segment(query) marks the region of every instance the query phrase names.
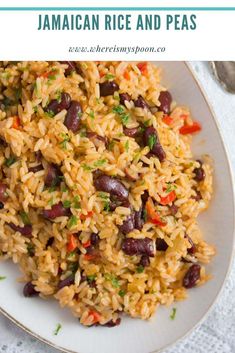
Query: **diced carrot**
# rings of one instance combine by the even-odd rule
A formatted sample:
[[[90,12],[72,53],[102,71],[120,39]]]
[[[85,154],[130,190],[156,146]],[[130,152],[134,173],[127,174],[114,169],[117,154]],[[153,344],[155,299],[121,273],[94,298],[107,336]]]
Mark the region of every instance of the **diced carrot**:
[[[171,117],[167,115],[165,115],[162,119],[163,122],[167,125],[171,125],[173,123],[174,119]]]
[[[148,71],[147,64],[148,66],[147,62],[141,62],[137,64],[137,66],[139,69],[142,75],[146,76],[148,75]]]
[[[67,251],[70,252],[74,251],[77,247],[77,239],[72,233],[69,237],[69,241],[67,245]]]
[[[106,75],[105,74],[103,71],[100,71],[99,74],[100,78],[101,78]]]
[[[94,254],[85,254],[84,257],[85,260],[89,261],[95,259],[96,255]]]
[[[160,198],[160,203],[163,205],[167,205],[172,202],[176,199],[176,195],[175,191],[171,191],[167,196],[163,197]]]
[[[12,128],[19,130],[21,128],[20,121],[19,117],[18,116],[14,116],[13,119]]]
[[[99,322],[101,318],[101,315],[97,312],[93,310],[90,310],[89,312],[89,316],[92,316],[93,318],[93,324],[94,324]]]
[[[88,248],[91,244],[91,242],[89,239],[88,241],[83,244],[82,244],[84,248]]]
[[[180,128],[179,131],[182,135],[190,134],[201,131],[202,128],[200,123],[195,121],[192,125],[185,125]]]
[[[81,220],[86,220],[88,218],[92,217],[93,213],[93,211],[90,211],[86,214],[88,215],[81,214],[80,217]]]
[[[129,71],[126,70],[123,75],[123,76],[126,80],[130,80],[130,75]]]
[[[146,207],[147,213],[149,217],[149,221],[152,223],[162,227],[166,225],[167,223],[163,220],[162,219],[155,209],[152,199],[149,197],[147,202],[146,203]]]

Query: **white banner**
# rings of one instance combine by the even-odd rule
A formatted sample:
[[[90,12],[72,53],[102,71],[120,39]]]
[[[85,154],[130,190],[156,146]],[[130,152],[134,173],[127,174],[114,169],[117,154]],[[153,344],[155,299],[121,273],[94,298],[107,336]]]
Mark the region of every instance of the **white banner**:
[[[231,7],[232,1],[223,1],[223,8],[220,1],[213,1],[213,7],[207,7],[206,1],[177,1],[177,7],[172,5],[173,1],[165,1],[162,8],[162,1],[145,1],[144,6],[139,7],[132,1],[119,1],[118,5],[121,9],[116,8],[108,1],[101,1],[99,7],[92,1],[80,2],[77,6],[71,1],[50,2],[42,0],[38,6],[34,4],[37,8],[32,8],[32,1],[21,1],[20,6],[18,1],[8,1],[8,8],[0,2],[1,60],[60,60],[64,59],[79,60],[197,60],[235,60],[235,52],[233,48],[232,35],[235,31],[235,6]]]

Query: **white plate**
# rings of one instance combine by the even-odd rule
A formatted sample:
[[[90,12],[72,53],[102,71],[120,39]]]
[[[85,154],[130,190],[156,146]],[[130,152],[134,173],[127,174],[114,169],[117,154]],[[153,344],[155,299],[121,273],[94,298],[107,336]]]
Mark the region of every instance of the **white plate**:
[[[181,62],[158,62],[165,70],[165,80],[174,98],[180,104],[189,105],[195,118],[203,124],[202,133],[195,137],[193,145],[194,153],[196,157],[202,154],[207,153],[213,157],[215,164],[215,180],[214,184],[215,194],[209,210],[200,216],[200,224],[207,240],[216,245],[217,255],[207,270],[213,274],[213,279],[203,286],[199,288],[188,290],[189,296],[188,300],[175,304],[178,310],[174,321],[169,319],[171,309],[162,307],[157,312],[154,318],[150,322],[127,318],[123,319],[121,325],[112,329],[99,327],[85,328],[66,310],[61,310],[56,302],[52,300],[46,301],[36,298],[24,298],[22,294],[22,284],[18,284],[16,280],[19,275],[17,268],[9,262],[0,264],[0,275],[6,275],[7,279],[0,282],[0,307],[2,312],[20,326],[43,341],[68,352],[91,353],[145,353],[156,352],[173,343],[187,333],[199,323],[208,311],[215,300],[223,284],[229,268],[233,247],[234,215],[233,189],[230,169],[223,143],[213,116],[199,87],[185,63]],[[62,323],[62,329],[56,337],[52,334],[58,323]]]

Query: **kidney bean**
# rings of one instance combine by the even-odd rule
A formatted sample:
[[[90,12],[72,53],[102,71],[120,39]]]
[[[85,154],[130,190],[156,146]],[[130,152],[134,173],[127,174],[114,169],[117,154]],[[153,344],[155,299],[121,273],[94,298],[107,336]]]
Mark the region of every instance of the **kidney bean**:
[[[147,190],[146,189],[142,195],[141,196],[141,200],[142,198],[143,205],[145,205],[149,197],[149,194]]]
[[[106,323],[107,324],[105,324],[101,326],[110,327],[108,328],[114,327],[120,325],[121,321],[121,318],[117,318],[117,320],[115,321],[111,320]]]
[[[201,192],[199,190],[195,190],[196,194],[196,196],[192,196],[192,200],[193,199],[197,201],[200,201],[202,198]]]
[[[29,168],[28,171],[31,172],[35,173],[39,171],[43,170],[43,168],[42,164],[39,164],[39,165],[32,167]]]
[[[90,139],[94,144],[97,147],[99,147],[99,141],[103,142],[105,145],[106,147],[108,144],[108,138],[106,137],[101,136],[93,132],[87,132],[86,137]]]
[[[70,106],[67,112],[64,123],[66,127],[74,133],[75,133],[78,131],[80,123],[80,121],[82,113],[82,108],[79,102],[77,101],[72,101]]]
[[[152,148],[150,150],[151,153],[158,157],[159,161],[162,162],[166,157],[165,151],[163,149],[159,141],[158,135],[156,130],[155,128],[151,126],[146,128],[143,135],[143,141],[145,145],[145,146],[149,146],[151,139],[151,137],[154,141]]]
[[[32,225],[24,225],[23,227],[17,226],[13,223],[11,222],[9,223],[7,223],[9,227],[13,230],[17,232],[17,231],[21,233],[22,235],[28,237],[26,238],[31,238],[32,236]]]
[[[54,239],[54,237],[50,237],[47,242],[46,244],[46,248],[53,245]]]
[[[118,84],[114,81],[106,81],[104,82],[99,84],[100,90],[100,95],[101,97],[105,97],[111,95],[113,95],[117,90],[118,92],[119,88]]]
[[[148,255],[142,255],[140,260],[139,265],[140,265],[144,267],[148,267],[150,264],[150,260]]]
[[[195,168],[193,171],[193,172],[195,175],[194,179],[199,182],[203,181],[204,180],[206,175],[204,170],[203,167],[198,167],[200,168]]]
[[[159,101],[160,103],[159,110],[164,112],[165,114],[169,114],[170,112],[170,108],[172,101],[172,97],[170,93],[171,92],[165,91],[161,91],[159,97]]]
[[[39,294],[39,292],[35,290],[35,286],[31,283],[33,282],[29,282],[27,283],[26,283],[23,289],[23,293],[25,297],[29,297],[38,296]]]
[[[130,102],[131,100],[131,96],[127,93],[121,93],[120,95],[119,93],[120,103],[121,105],[125,105],[125,101],[126,101]]]
[[[78,71],[80,70],[77,70],[76,62],[74,61],[60,61],[61,64],[66,64],[68,66],[67,69],[66,68],[64,72],[65,76],[69,76],[73,71],[76,71],[76,72],[81,73],[79,72]]]
[[[90,237],[90,239],[91,245],[96,246],[99,242],[100,239],[98,234],[94,233],[92,233]]]
[[[36,160],[37,162],[41,162],[42,158],[42,154],[40,150],[38,151],[36,151],[35,154]]]
[[[183,286],[186,288],[191,288],[195,286],[197,281],[200,279],[200,274],[201,266],[198,264],[193,264],[188,270],[185,275],[183,281]]]
[[[138,127],[134,128],[125,128],[124,126],[123,132],[126,136],[131,137],[136,137],[139,133],[139,129]]]
[[[53,164],[49,164],[47,170],[44,181],[46,186],[49,187],[54,187],[59,185],[61,181],[61,178],[62,174],[58,167],[59,166],[57,166]]]
[[[174,216],[177,214],[179,207],[174,204],[170,205],[172,206],[168,206],[169,210],[171,215]]]
[[[185,235],[185,239],[186,237],[189,243],[190,243],[191,247],[187,249],[187,252],[191,255],[193,255],[196,251],[196,246],[191,238],[192,237],[189,237],[186,233]]]
[[[135,107],[138,107],[143,109],[147,108],[145,109],[149,109],[149,105],[148,104],[144,99],[142,96],[139,96],[134,102]]]
[[[71,275],[63,280],[60,280],[58,284],[58,290],[59,290],[66,286],[70,286],[70,285],[74,284],[74,274]]]
[[[4,205],[1,201],[0,204],[0,210],[4,208]]]
[[[122,244],[122,248],[123,252],[127,255],[133,256],[134,255],[147,255],[151,257],[155,256],[154,255],[154,247],[152,239],[151,239],[147,237],[143,239],[125,238]]]
[[[142,230],[144,224],[143,213],[143,208],[141,205],[141,208],[137,211],[134,212],[134,217],[135,229]]]
[[[63,202],[59,202],[58,204],[52,206],[52,208],[47,210],[43,210],[42,214],[44,218],[50,219],[54,219],[58,217],[65,216],[70,216],[71,212],[69,208],[65,208],[62,203]]]
[[[45,110],[45,111],[49,113],[51,112],[56,115],[57,114],[63,110],[66,109],[66,111],[69,107],[71,102],[71,98],[69,94],[64,92],[61,95],[60,101],[56,99],[51,100],[49,104],[47,106]]]
[[[126,219],[120,227],[119,225],[119,229],[124,235],[125,233],[125,235],[129,233],[135,229],[135,217],[133,213],[129,215],[128,215]]]
[[[156,238],[156,249],[159,251],[166,251],[168,247],[168,246],[164,239],[162,239],[158,238],[157,240]]]
[[[0,202],[4,202],[3,203],[7,201],[8,197],[7,190],[6,192],[7,188],[7,185],[1,182],[0,183]]]
[[[104,174],[98,176],[94,181],[95,188],[99,191],[101,191],[109,193],[113,196],[114,196],[119,200],[123,200],[123,201],[128,199],[129,193],[125,186],[118,180],[114,178]]]
[[[115,81],[106,81],[104,82],[99,84],[100,90],[100,95],[101,97],[105,97],[111,95],[115,94],[113,93],[119,90],[119,86],[117,85]]]

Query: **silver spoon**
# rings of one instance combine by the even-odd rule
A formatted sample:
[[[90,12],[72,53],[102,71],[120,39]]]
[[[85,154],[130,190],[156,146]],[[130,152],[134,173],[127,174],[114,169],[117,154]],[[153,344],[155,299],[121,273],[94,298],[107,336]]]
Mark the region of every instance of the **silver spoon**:
[[[235,93],[235,62],[233,61],[212,61],[211,64],[213,72],[216,78],[223,87],[226,90],[231,93]]]

